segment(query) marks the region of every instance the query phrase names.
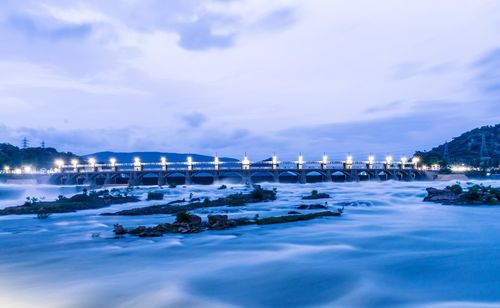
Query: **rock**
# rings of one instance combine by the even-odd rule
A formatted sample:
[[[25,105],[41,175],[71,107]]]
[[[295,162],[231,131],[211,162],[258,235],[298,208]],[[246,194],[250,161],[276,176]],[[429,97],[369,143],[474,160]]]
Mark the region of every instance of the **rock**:
[[[116,224],[115,223],[113,232],[117,235],[123,235],[127,233],[127,232],[122,225],[118,224]]]
[[[156,200],[163,200],[164,196],[164,194],[160,192],[148,192],[147,199],[147,201]]]
[[[323,209],[327,209],[328,207],[324,205],[320,204],[314,204],[310,205],[301,205],[296,208],[302,210],[308,209],[307,210]]]
[[[460,196],[456,194],[452,191],[448,189],[444,189],[442,190],[430,187],[425,189],[426,190],[428,194],[424,199],[424,201],[435,202],[448,203],[452,203],[457,201],[459,197]]]
[[[201,217],[196,215],[190,214],[189,217],[189,222],[188,224],[192,226],[200,226],[202,223],[202,219]]]
[[[222,190],[227,189],[227,186],[225,185],[220,185],[222,186],[218,187],[218,190]]]
[[[228,217],[227,215],[208,215],[208,227],[211,229],[224,229],[228,227],[229,226]]]
[[[325,199],[330,198],[330,195],[325,193],[318,193],[318,191],[317,190],[313,190],[310,195],[302,197],[302,199],[307,200]]]
[[[288,214],[291,215],[300,215],[301,213],[297,211],[289,211]]]

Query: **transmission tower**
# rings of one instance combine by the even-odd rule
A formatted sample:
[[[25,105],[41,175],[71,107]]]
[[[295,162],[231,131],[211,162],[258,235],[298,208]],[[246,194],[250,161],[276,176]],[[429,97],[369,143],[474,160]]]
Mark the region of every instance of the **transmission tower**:
[[[22,140],[22,148],[25,149],[29,147],[29,141],[25,136]]]
[[[45,141],[42,141],[41,144],[41,148],[44,149],[45,149],[46,143],[45,145]]]
[[[446,142],[444,146],[443,155],[443,160],[445,163],[449,163],[450,161],[449,150],[448,146],[448,142]]]
[[[486,163],[490,158],[487,147],[486,143],[486,139],[484,134],[483,132],[482,137],[480,151],[480,155],[481,164],[486,167]]]

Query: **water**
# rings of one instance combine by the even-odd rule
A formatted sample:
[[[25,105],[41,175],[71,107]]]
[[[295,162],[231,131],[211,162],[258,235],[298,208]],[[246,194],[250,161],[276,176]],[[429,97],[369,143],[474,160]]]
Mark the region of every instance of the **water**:
[[[365,182],[361,183],[336,183],[263,185],[278,188],[278,201],[235,208],[220,208],[197,212],[202,216],[215,212],[226,212],[231,216],[267,216],[284,214],[303,202],[299,199],[313,189],[332,194],[333,198],[328,204],[347,201],[360,201],[358,206],[345,207],[345,215],[287,224],[247,227],[189,235],[166,235],[160,238],[147,239],[131,237],[112,239],[112,225],[118,222],[129,228],[141,224],[150,225],[173,220],[170,216],[116,217],[98,216],[99,213],[160,203],[156,201],[122,205],[116,205],[111,208],[54,215],[44,221],[28,216],[0,217],[0,307],[311,307],[500,307],[500,207],[467,207],[445,206],[420,202],[428,185],[442,187],[450,183]],[[54,198],[59,194],[73,194],[76,188],[0,186],[0,206],[22,201],[28,193]],[[196,186],[166,190],[165,202],[187,197],[191,191],[195,197],[214,197],[245,190],[243,186],[233,185],[229,190],[217,190],[215,186]],[[144,197],[145,189],[135,192]],[[498,186],[500,181],[490,183]]]

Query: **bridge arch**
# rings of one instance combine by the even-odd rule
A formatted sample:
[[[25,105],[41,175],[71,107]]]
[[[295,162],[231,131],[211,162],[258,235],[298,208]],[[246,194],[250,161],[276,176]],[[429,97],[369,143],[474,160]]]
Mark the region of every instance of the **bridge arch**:
[[[347,177],[348,177],[346,173],[338,170],[332,173],[332,181],[337,182],[343,182],[347,181]]]
[[[142,185],[149,186],[154,186],[159,184],[160,177],[159,173],[155,172],[146,172],[148,173],[144,173],[139,176],[139,179]]]
[[[324,182],[326,179],[326,174],[323,172],[319,172],[321,171],[313,170],[315,171],[310,171],[305,173],[306,181],[307,183],[311,183]]]
[[[286,171],[279,174],[279,182],[286,183],[298,183],[300,178],[300,174],[298,172],[290,171]]]
[[[195,184],[209,185],[214,183],[214,174],[206,171],[202,171],[200,172],[194,173],[192,176],[192,183]]]
[[[243,181],[243,177],[242,173],[233,171],[229,171],[227,172],[220,172],[219,175],[219,180],[224,182],[235,183],[242,183]]]
[[[274,174],[268,171],[258,171],[253,173],[252,173],[250,177],[252,182],[254,183],[269,182],[273,182],[275,181],[275,177]]]
[[[371,179],[371,174],[366,171],[361,171],[357,173],[359,181],[367,181]]]
[[[168,184],[182,185],[186,184],[186,175],[182,173],[178,172],[172,172],[174,173],[169,173],[165,178],[165,182]]]
[[[106,180],[107,178],[105,174],[98,174],[94,176],[93,175],[91,182],[92,183],[97,186],[102,186],[106,184]]]

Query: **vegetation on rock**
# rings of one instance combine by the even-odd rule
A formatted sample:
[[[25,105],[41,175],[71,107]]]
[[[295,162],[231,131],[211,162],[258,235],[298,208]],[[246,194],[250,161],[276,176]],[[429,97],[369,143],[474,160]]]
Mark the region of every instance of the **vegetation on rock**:
[[[139,198],[132,196],[117,194],[119,195],[112,195],[108,190],[87,193],[85,190],[82,194],[77,194],[69,198],[60,195],[56,201],[39,201],[35,198],[31,198],[29,202],[27,201],[24,205],[4,208],[0,210],[0,215],[27,214],[36,214],[38,218],[47,218],[43,215],[48,215],[54,213],[62,213],[75,212],[80,210],[95,209],[106,207],[115,204],[119,204],[139,201]]]
[[[465,191],[458,182],[456,185],[448,186],[443,190],[432,188],[427,188],[428,195],[424,199],[424,201],[435,202],[443,204],[460,205],[500,205],[500,187],[496,187],[480,185],[475,185],[468,187]]]
[[[264,189],[259,186],[255,186],[253,191],[249,193],[242,193],[232,194],[226,197],[223,197],[213,200],[206,198],[202,201],[195,201],[185,205],[172,206],[179,201],[175,201],[162,205],[158,205],[127,210],[120,211],[115,213],[105,213],[101,215],[108,215],[106,216],[115,215],[133,216],[142,215],[167,214],[175,214],[179,212],[186,212],[201,208],[225,206],[242,206],[249,203],[254,203],[271,201],[276,199],[276,190],[268,190]]]

